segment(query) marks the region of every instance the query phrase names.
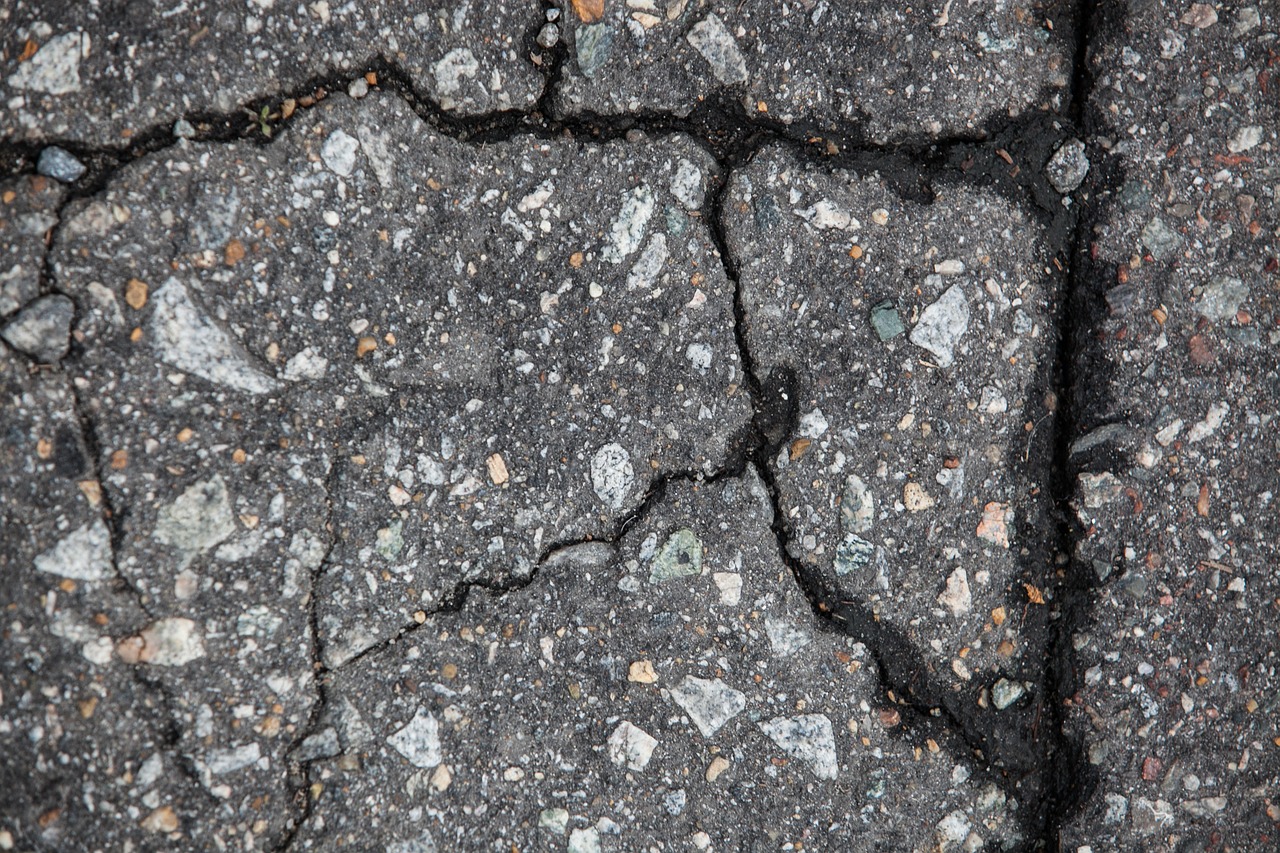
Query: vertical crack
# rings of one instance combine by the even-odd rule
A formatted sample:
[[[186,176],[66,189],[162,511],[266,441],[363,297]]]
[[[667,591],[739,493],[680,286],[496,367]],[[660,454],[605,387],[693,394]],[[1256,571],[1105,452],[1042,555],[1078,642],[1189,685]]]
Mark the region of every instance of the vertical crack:
[[[328,676],[330,672],[324,663],[319,617],[319,587],[337,546],[336,511],[338,487],[338,456],[347,443],[349,423],[339,425],[338,436],[332,444],[324,485],[326,508],[324,527],[328,540],[325,552],[310,571],[307,606],[307,622],[310,645],[310,666],[316,697],[305,724],[301,726],[285,753],[288,763],[288,785],[294,790],[290,802],[295,811],[282,834],[268,849],[276,853],[288,850],[312,815],[316,799],[312,790],[311,765],[313,760],[296,760],[291,757],[309,737],[317,733],[327,714],[330,701]]]
[[[1055,539],[1053,601],[1045,660],[1049,724],[1053,729],[1046,758],[1046,789],[1041,806],[1041,848],[1059,850],[1062,827],[1090,796],[1098,783],[1097,773],[1087,762],[1081,741],[1067,732],[1068,717],[1077,688],[1074,636],[1089,619],[1092,606],[1093,571],[1074,556],[1081,533],[1072,510],[1075,468],[1071,460],[1071,446],[1081,433],[1083,420],[1079,384],[1082,373],[1082,354],[1087,345],[1087,296],[1093,263],[1087,250],[1089,225],[1097,187],[1102,185],[1100,164],[1094,162],[1090,178],[1076,198],[1084,201],[1084,208],[1075,212],[1068,237],[1065,289],[1058,306],[1058,338],[1052,385],[1056,408],[1052,423],[1052,461],[1048,488],[1054,505]],[[1101,15],[1099,0],[1081,0],[1075,14],[1075,50],[1069,118],[1083,136],[1089,131],[1088,103],[1093,83],[1088,64],[1092,35]]]

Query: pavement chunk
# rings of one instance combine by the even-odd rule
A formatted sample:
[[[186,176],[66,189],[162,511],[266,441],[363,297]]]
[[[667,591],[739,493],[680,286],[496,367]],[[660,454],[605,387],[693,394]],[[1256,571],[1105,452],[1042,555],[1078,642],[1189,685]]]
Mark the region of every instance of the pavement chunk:
[[[931,205],[900,196],[876,174],[859,175],[804,162],[782,149],[767,148],[732,178],[726,203],[728,245],[741,277],[745,335],[766,397],[791,414],[775,436],[778,450],[771,460],[791,555],[833,598],[857,601],[866,618],[845,614],[862,629],[887,630],[886,648],[925,705],[944,704],[982,730],[983,748],[996,762],[1023,765],[1031,759],[1032,722],[1045,698],[1042,685],[1025,705],[993,714],[989,687],[1002,677],[1038,683],[1042,677],[1045,601],[1035,601],[1047,576],[1042,457],[1047,447],[1029,428],[1049,417],[1043,391],[1054,350],[1054,310],[1060,279],[1051,273],[1042,228],[1025,210],[990,192],[951,184],[938,186]],[[885,310],[896,311],[911,330],[906,339],[882,333]]]
[[[686,116],[705,101],[722,99],[745,114],[807,131],[851,133],[879,144],[953,136],[980,137],[1014,117],[1037,108],[1058,109],[1065,104],[1071,69],[1072,8],[1035,9],[1000,5],[951,3],[910,7],[894,2],[698,2],[683,0],[632,0],[605,4],[600,15],[588,14],[578,5],[562,18],[568,55],[552,102],[559,114],[616,116],[640,112],[668,112]]]
[[[92,410],[107,494],[124,515],[118,562],[161,623],[130,648],[178,698],[185,750],[210,794],[239,803],[288,797],[287,757],[313,704],[313,643],[332,667],[395,635],[472,583],[503,585],[527,576],[543,552],[566,539],[607,536],[662,475],[717,471],[750,416],[732,328],[732,292],[689,193],[711,179],[711,160],[679,136],[645,145],[526,141],[477,151],[431,133],[402,100],[371,93],[359,102],[337,94],[296,122],[272,146],[183,144],[123,170],[101,195],[72,204],[53,255],[54,276],[85,312],[76,329],[85,351],[72,368]],[[679,174],[685,203],[668,189]],[[268,836],[289,816],[278,808]]]
[[[4,614],[4,654],[0,656],[0,778],[4,786],[3,831],[17,849],[83,849],[87,838],[104,847],[150,849],[190,837],[206,796],[186,771],[184,758],[174,748],[173,698],[119,655],[118,645],[145,628],[150,617],[115,568],[109,512],[75,413],[72,390],[66,376],[33,370],[24,359],[0,349],[0,543],[0,609]]]
[[[165,7],[144,3],[106,6],[18,0],[5,11],[6,42],[0,61],[0,137],[12,140],[71,140],[88,145],[125,146],[147,131],[170,128],[178,119],[233,113],[252,100],[296,90],[314,78],[336,75],[356,76],[371,60],[383,60],[404,73],[413,86],[449,113],[462,116],[532,108],[543,88],[543,76],[525,54],[524,33],[543,18],[537,0],[478,0],[464,4],[397,2],[377,3],[193,0]],[[265,117],[253,114],[235,117],[241,125],[279,120],[275,107]]]
[[[1092,588],[1090,616],[1073,641],[1078,655],[1067,730],[1081,739],[1094,784],[1082,809],[1063,829],[1063,849],[1268,849],[1275,846],[1280,820],[1276,637],[1280,530],[1273,501],[1280,488],[1275,438],[1280,402],[1277,393],[1277,224],[1273,191],[1280,168],[1275,129],[1280,124],[1271,66],[1280,19],[1268,3],[1221,7],[1198,3],[1152,2],[1100,20],[1090,71],[1097,76],[1088,105],[1092,145],[1115,161],[1114,177],[1097,184],[1083,247],[1077,392],[1082,432],[1110,437],[1074,457],[1081,535],[1076,554],[1081,584]]]
[[[342,752],[314,760],[309,769],[318,798],[294,845],[303,851],[354,843],[388,848],[429,839],[436,849],[557,846],[619,850],[707,842],[716,849],[742,849],[767,836],[780,845],[820,833],[829,843],[850,849],[928,849],[948,825],[961,821],[975,838],[1014,844],[1021,836],[1019,802],[979,768],[955,734],[924,719],[906,730],[902,711],[881,693],[868,649],[848,636],[824,630],[777,553],[769,498],[763,481],[750,467],[742,477],[707,483],[678,481],[618,543],[586,542],[555,551],[526,586],[498,595],[475,590],[458,612],[432,615],[418,628],[333,674],[317,730],[334,731]],[[649,570],[669,538],[679,533],[701,554],[699,572],[665,580],[652,580]],[[779,646],[773,624],[784,627],[796,637]]]

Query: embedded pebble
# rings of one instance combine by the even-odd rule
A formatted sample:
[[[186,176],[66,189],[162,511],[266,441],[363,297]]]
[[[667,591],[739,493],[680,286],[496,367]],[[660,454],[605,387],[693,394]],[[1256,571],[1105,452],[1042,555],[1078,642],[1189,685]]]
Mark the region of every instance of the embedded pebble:
[[[1050,159],[1046,168],[1046,174],[1052,186],[1060,193],[1065,195],[1077,189],[1087,176],[1090,166],[1084,142],[1076,138],[1070,138],[1060,145]]]
[[[746,708],[746,696],[742,692],[732,688],[719,679],[704,679],[687,675],[682,682],[671,690],[671,698],[689,717],[705,738],[711,738],[727,722]]]
[[[593,456],[591,463],[591,480],[595,493],[606,505],[615,510],[621,508],[634,482],[635,476],[628,452],[620,445],[613,443],[601,447]]]
[[[960,616],[968,613],[972,605],[972,597],[966,570],[962,568],[957,568],[948,576],[944,590],[938,597],[938,602],[948,608],[953,616]]]
[[[713,74],[723,84],[745,83],[749,78],[745,60],[733,36],[718,15],[712,12],[692,27],[686,37],[688,41],[710,66]]]
[[[1001,678],[992,685],[991,690],[992,701],[997,709],[1004,710],[1018,702],[1026,694],[1026,687],[1020,682]]]
[[[41,572],[84,581],[101,581],[112,575],[112,561],[110,535],[102,519],[95,519],[65,537],[50,549],[37,556],[34,561],[35,568]]]
[[[837,778],[839,770],[833,727],[829,718],[819,713],[792,717],[778,717],[759,723],[761,730],[780,748],[790,756],[806,763],[817,778],[829,780]]]
[[[948,369],[954,362],[954,349],[969,327],[969,306],[962,287],[958,283],[946,290],[938,300],[924,309],[918,322],[908,338],[912,343],[932,353],[940,367]]]
[[[45,364],[56,364],[67,354],[70,344],[70,329],[74,314],[74,306],[71,300],[61,294],[38,298],[18,312],[0,331],[0,336],[11,346]]]
[[[1195,306],[1198,313],[1210,320],[1219,321],[1235,319],[1241,305],[1249,297],[1250,289],[1240,278],[1226,275],[1214,275],[1204,287],[1200,297]]]
[[[1142,230],[1141,235],[1142,242],[1149,250],[1153,258],[1159,261],[1170,260],[1180,246],[1182,241],[1181,235],[1167,224],[1163,219],[1157,216],[1152,218]]]
[[[55,179],[65,183],[73,183],[85,174],[87,169],[86,165],[68,151],[58,146],[49,146],[42,150],[37,162],[37,171],[41,174]]]
[[[895,305],[892,301],[886,300],[873,307],[870,313],[870,321],[877,335],[881,341],[888,341],[897,337],[905,332],[905,326],[902,321]]]
[[[648,764],[658,743],[657,739],[624,719],[615,729],[607,741],[609,759],[615,764],[634,770],[643,770]]]
[[[649,582],[653,584],[677,578],[700,575],[702,571],[703,545],[695,533],[687,527],[674,532],[663,544],[654,557],[650,571]]]
[[[250,394],[266,394],[278,389],[279,383],[254,366],[241,346],[222,328],[198,307],[186,286],[176,278],[170,277],[152,296],[151,337],[161,359],[179,369],[220,385]]]
[[[439,725],[435,717],[429,710],[419,707],[411,720],[387,738],[387,743],[417,767],[429,769],[437,766],[444,760],[439,735]]]

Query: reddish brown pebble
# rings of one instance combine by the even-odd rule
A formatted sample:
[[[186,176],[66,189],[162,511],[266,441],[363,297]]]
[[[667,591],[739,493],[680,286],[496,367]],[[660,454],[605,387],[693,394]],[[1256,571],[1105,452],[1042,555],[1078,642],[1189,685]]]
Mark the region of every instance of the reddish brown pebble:
[[[1188,346],[1191,360],[1194,364],[1202,366],[1211,364],[1216,360],[1208,341],[1203,334],[1197,334],[1188,341]]]
[[[590,24],[600,20],[603,15],[604,7],[604,0],[570,0],[571,5],[573,10],[582,22]]]

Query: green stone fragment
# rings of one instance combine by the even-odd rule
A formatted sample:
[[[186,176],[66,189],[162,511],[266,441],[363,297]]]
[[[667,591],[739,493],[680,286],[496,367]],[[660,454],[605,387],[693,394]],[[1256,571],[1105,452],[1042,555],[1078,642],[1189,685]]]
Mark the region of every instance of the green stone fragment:
[[[900,318],[896,307],[892,301],[887,300],[878,304],[871,309],[870,320],[873,327],[879,337],[882,341],[888,341],[904,333],[905,327]]]
[[[614,36],[613,31],[606,22],[580,28],[576,35],[576,46],[579,69],[586,78],[593,78],[597,70],[604,65],[612,52]]]
[[[653,559],[649,580],[653,585],[673,578],[700,575],[702,570],[703,545],[691,529],[684,528],[673,533],[661,547]]]
[[[386,527],[378,530],[376,534],[376,549],[378,554],[388,561],[395,559],[400,553],[404,544],[402,535],[403,521],[397,520]]]
[[[838,574],[845,575],[861,569],[869,565],[876,549],[872,543],[854,534],[850,533],[846,535],[837,547],[834,567]]]
[[[678,237],[683,235],[687,229],[688,225],[688,218],[684,213],[672,206],[667,206],[664,211],[665,215],[667,231],[674,237]]]
[[[541,811],[539,818],[539,827],[561,835],[566,833],[569,815],[567,810],[560,808],[549,808]]]
[[[842,531],[846,533],[864,533],[871,529],[874,517],[874,500],[866,484],[856,474],[846,478],[844,490],[839,507]]]

